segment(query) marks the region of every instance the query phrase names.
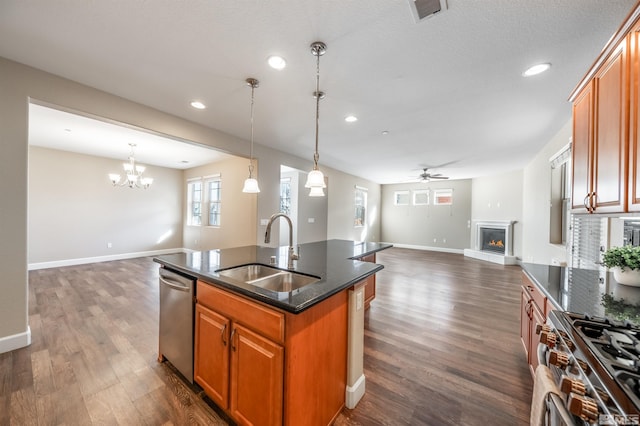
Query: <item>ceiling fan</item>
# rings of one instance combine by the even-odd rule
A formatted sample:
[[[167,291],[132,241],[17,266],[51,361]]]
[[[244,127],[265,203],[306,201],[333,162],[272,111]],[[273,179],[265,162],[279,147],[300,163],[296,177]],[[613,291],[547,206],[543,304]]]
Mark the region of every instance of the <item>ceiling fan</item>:
[[[428,172],[428,168],[423,168],[421,173],[418,175],[417,179],[421,182],[428,182],[432,180],[444,179],[448,179],[450,178],[439,173],[433,174]]]

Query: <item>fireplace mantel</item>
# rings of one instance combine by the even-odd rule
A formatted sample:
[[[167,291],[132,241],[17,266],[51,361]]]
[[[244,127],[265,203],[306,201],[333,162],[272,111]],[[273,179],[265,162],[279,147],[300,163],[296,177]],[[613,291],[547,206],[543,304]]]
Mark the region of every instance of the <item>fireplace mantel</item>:
[[[476,232],[475,245],[474,249],[465,249],[463,255],[500,264],[509,265],[517,264],[517,260],[513,253],[513,225],[517,221],[509,220],[497,220],[491,221],[489,220],[475,221],[475,228]],[[505,249],[504,254],[495,253],[488,251],[482,249],[482,235],[481,228],[505,230]]]

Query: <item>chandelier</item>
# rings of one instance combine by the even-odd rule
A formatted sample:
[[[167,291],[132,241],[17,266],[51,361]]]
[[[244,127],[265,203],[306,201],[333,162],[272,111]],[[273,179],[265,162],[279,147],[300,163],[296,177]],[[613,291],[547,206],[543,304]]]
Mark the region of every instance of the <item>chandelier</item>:
[[[247,85],[251,86],[251,110],[250,119],[251,129],[250,152],[250,159],[248,168],[249,170],[249,177],[245,180],[243,190],[241,190],[245,193],[259,193],[260,191],[257,180],[253,176],[253,172],[254,168],[253,163],[253,150],[254,128],[254,92],[255,88],[259,87],[259,80],[252,78],[246,78]]]
[[[127,178],[120,183],[121,177],[118,173],[111,173],[108,175],[110,180],[114,186],[127,186],[130,188],[142,188],[147,189],[153,183],[153,178],[143,177],[143,174],[146,168],[143,166],[136,163],[134,156],[134,149],[137,145],[133,143],[129,143],[130,149],[130,154],[128,158],[129,162],[122,164]]]
[[[326,51],[326,45],[322,42],[315,42],[310,45],[312,54],[317,57],[316,70],[316,90],[313,95],[316,99],[315,134],[315,150],[313,158],[314,163],[313,170],[309,172],[305,186],[306,188],[310,188],[309,196],[316,197],[324,196],[324,188],[326,188],[325,180],[322,171],[319,170],[318,165],[319,155],[318,151],[319,115],[319,107],[320,99],[324,98],[325,94],[319,90],[319,68],[320,58]]]

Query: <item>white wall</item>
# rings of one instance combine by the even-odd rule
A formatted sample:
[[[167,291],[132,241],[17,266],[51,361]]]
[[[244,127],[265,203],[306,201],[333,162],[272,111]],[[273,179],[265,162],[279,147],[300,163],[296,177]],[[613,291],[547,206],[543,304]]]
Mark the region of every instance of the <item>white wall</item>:
[[[516,221],[513,227],[513,255],[522,259],[523,245],[523,174],[522,170],[472,179],[472,190],[473,196],[472,209],[471,238],[469,242],[471,248],[475,248],[476,235],[475,222],[479,221],[500,220],[511,220]]]
[[[182,185],[184,189],[182,201],[183,209],[186,216],[187,206],[187,180],[193,178],[200,178],[217,174],[221,175],[221,218],[219,227],[207,226],[188,226],[185,216],[183,233],[184,237],[183,244],[185,248],[196,250],[206,250],[251,245],[255,245],[256,227],[257,194],[242,193],[244,181],[248,175],[248,162],[245,158],[236,157],[206,165],[185,170]],[[208,209],[203,208],[203,224],[206,220]]]
[[[386,185],[382,186],[381,216],[383,241],[400,245],[413,246],[417,248],[462,252],[464,248],[469,248],[469,232],[468,223],[471,218],[471,180],[452,180],[451,181]],[[409,205],[401,206],[394,205],[394,192],[401,190],[416,190],[420,189],[430,189],[430,205],[413,205],[411,200]],[[434,189],[453,189],[453,205],[445,205],[437,206],[433,205],[433,193]]]
[[[566,261],[566,250],[564,246],[549,243],[550,218],[549,207],[551,195],[551,172],[549,159],[568,143],[572,134],[572,120],[569,120],[524,169],[522,190],[525,195],[523,199],[523,253],[522,260],[526,262],[545,264],[551,264],[552,260]]]
[[[108,172],[121,172],[122,161],[32,146],[29,150],[28,263],[35,266],[55,266],[56,262],[78,259],[94,258],[129,253],[136,253],[180,248],[182,244],[182,171],[147,165],[146,175],[154,178],[154,184],[148,189],[132,189],[124,187],[113,187],[107,176]],[[107,248],[109,242],[113,247]]]
[[[320,168],[327,179],[326,197],[318,198],[313,201],[308,195],[308,190],[304,191],[298,206],[303,202],[327,203],[327,227],[316,226],[308,241],[327,239],[348,239],[360,241],[380,241],[380,222],[378,213],[380,209],[380,185],[363,179],[325,166],[320,162]],[[313,168],[312,155],[307,159],[303,159],[259,145],[254,149],[260,166],[259,180],[261,191],[258,197],[258,220],[267,219],[274,213],[279,212],[279,196],[280,166],[284,165],[298,170],[309,171]],[[368,227],[355,228],[354,223],[355,199],[354,190],[355,185],[369,188],[369,211],[373,213],[368,218]],[[259,224],[256,237],[258,242],[262,243],[266,227]],[[275,222],[272,231],[273,235],[279,235],[281,223]]]
[[[345,239],[360,241],[381,241],[381,186],[372,182],[346,174],[328,169],[327,174],[329,178],[328,191],[329,195],[328,204],[329,213],[328,230],[328,238]],[[355,226],[355,185],[367,189],[367,203],[366,222],[365,226]]]

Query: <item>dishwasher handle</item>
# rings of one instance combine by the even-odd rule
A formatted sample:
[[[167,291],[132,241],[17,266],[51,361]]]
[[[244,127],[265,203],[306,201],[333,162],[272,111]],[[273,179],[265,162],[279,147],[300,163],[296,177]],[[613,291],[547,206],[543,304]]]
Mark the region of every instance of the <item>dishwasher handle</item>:
[[[172,280],[168,280],[161,276],[159,277],[160,283],[161,283],[173,289],[180,291],[189,292],[191,289],[189,285],[184,285],[181,282]]]

